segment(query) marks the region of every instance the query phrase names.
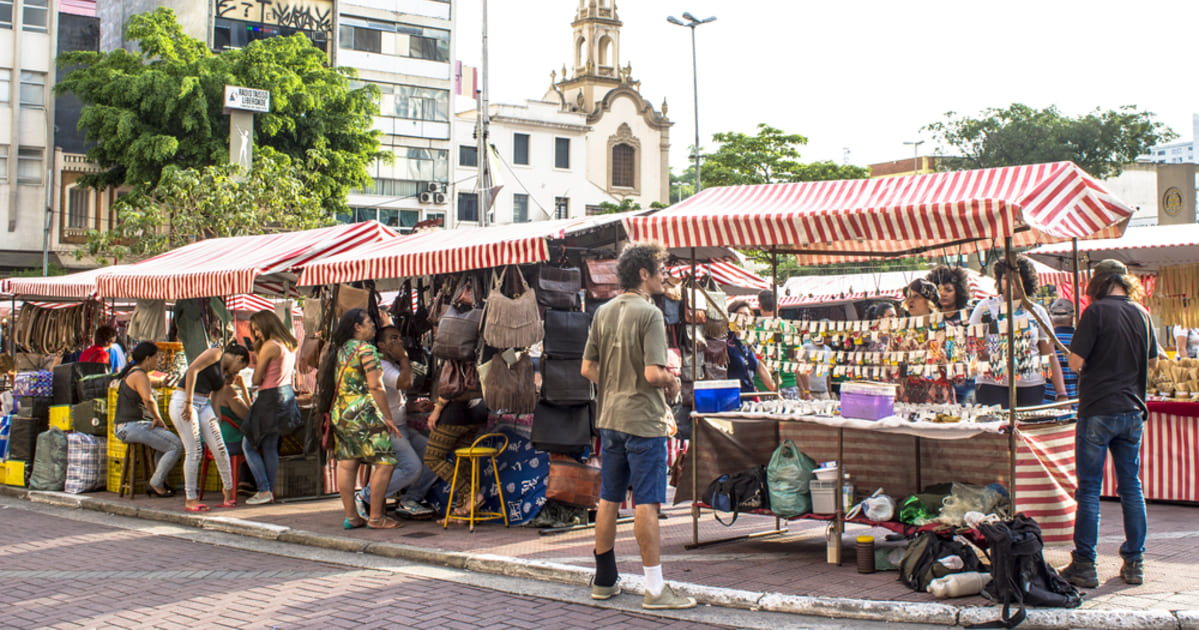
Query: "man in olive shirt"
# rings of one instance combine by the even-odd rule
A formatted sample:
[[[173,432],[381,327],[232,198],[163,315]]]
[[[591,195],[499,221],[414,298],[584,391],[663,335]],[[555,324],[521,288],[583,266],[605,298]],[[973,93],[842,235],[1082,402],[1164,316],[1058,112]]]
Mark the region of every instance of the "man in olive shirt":
[[[676,595],[663,581],[660,562],[659,506],[666,500],[667,450],[667,419],[670,414],[667,399],[674,399],[680,388],[679,380],[666,370],[667,342],[663,316],[651,297],[663,293],[665,249],[657,243],[631,243],[621,252],[616,268],[623,293],[601,307],[594,316],[583,358],[581,374],[598,385],[598,425],[602,439],[601,497],[595,522],[595,558],[597,570],[592,586],[592,599],[606,600],[621,593],[614,550],[618,509],[631,485],[635,507],[634,528],[645,572],[644,609],[671,609],[695,607],[695,599]]]

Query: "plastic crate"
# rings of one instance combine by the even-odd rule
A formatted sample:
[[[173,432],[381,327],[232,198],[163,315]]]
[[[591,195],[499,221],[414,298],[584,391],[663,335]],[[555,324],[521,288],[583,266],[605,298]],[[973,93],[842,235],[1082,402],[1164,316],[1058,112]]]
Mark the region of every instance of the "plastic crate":
[[[4,480],[5,484],[11,486],[26,487],[26,469],[27,467],[26,462],[19,460],[7,460],[4,464],[4,472],[5,470]]]

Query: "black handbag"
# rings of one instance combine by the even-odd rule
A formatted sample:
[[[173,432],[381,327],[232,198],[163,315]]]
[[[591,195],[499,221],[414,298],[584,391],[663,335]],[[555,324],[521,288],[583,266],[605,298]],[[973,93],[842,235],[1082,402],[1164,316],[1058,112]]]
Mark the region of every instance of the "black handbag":
[[[53,405],[70,405],[79,402],[77,385],[80,379],[85,376],[103,374],[108,372],[109,366],[103,363],[89,362],[74,362],[55,366],[53,370]]]
[[[586,312],[572,311],[546,310],[545,315],[545,334],[543,342],[543,347],[545,354],[555,359],[581,359],[587,342],[592,315]]]
[[[102,399],[106,400],[108,395],[108,390],[111,384],[118,376],[112,373],[106,373],[80,377],[76,385],[78,398],[79,402],[97,399]]]
[[[49,421],[49,410],[53,401],[52,397],[46,396],[23,396],[18,399],[18,416],[27,419],[31,418]]]
[[[579,304],[579,292],[582,286],[582,278],[580,269],[573,267],[560,268],[542,265],[538,270],[537,287],[536,294],[538,303],[550,309],[570,310],[577,309]]]
[[[531,442],[534,448],[543,452],[577,455],[591,445],[596,411],[594,403],[578,405],[559,405],[542,400],[536,406],[531,434]]]
[[[49,429],[48,418],[15,417],[11,419],[8,458],[12,460],[17,460],[27,462],[27,468],[31,468],[35,453],[37,436]]]
[[[542,399],[559,404],[579,404],[591,401],[594,397],[592,383],[580,374],[582,359],[553,359],[543,356],[540,361],[542,373]]]
[[[449,360],[467,361],[475,359],[475,350],[479,335],[479,329],[483,314],[482,309],[459,310],[455,307],[450,307],[439,319],[431,353],[436,357]]]

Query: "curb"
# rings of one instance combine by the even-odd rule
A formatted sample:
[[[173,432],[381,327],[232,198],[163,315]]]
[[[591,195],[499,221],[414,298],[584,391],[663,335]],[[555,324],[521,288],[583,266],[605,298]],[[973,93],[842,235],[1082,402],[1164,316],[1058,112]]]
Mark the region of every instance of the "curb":
[[[214,531],[346,552],[371,554],[377,556],[482,573],[584,586],[590,583],[592,572],[583,567],[539,560],[527,560],[506,556],[434,550],[397,543],[375,542],[341,536],[334,536],[231,517],[194,515],[148,507],[140,508],[128,502],[46,491],[31,491],[21,488],[0,486],[0,495],[66,508],[84,509]],[[700,604],[810,616],[882,622],[958,626],[994,621],[998,617],[999,607],[959,607],[948,604],[807,596],[739,590],[672,581],[678,592],[695,597]],[[1199,630],[1199,610],[1153,611],[1052,609],[1029,609],[1021,628],[1032,630]],[[621,584],[626,592],[641,594],[645,588],[640,576],[621,576]]]

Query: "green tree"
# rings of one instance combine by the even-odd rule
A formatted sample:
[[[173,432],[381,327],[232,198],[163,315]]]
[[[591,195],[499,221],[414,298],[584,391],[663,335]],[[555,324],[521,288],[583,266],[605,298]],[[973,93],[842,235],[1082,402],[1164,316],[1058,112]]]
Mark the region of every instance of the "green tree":
[[[1124,165],[1134,162],[1137,157],[1147,153],[1150,147],[1174,139],[1177,135],[1165,125],[1154,120],[1154,114],[1137,110],[1135,106],[1123,106],[1114,110],[1103,111],[1098,108],[1087,114],[1076,118],[1063,115],[1055,106],[1040,110],[1016,102],[1005,109],[987,108],[974,118],[948,112],[945,120],[925,126],[924,130],[930,131],[938,143],[938,153],[954,153],[955,157],[941,158],[938,166],[944,170],[987,168],[1060,161],[1071,161],[1096,178],[1103,179],[1119,175]]]
[[[637,210],[641,210],[642,206],[630,198],[622,198],[619,204],[607,201],[602,202],[598,205],[602,208],[600,214],[611,214]]]
[[[806,164],[801,162],[799,148],[807,143],[807,138],[799,134],[789,134],[760,122],[756,136],[732,131],[714,134],[713,140],[721,145],[715,152],[703,154],[701,166],[701,186],[706,187],[842,179],[856,179],[869,177],[868,168],[849,165],[839,165],[829,161]]]
[[[191,230],[162,239],[152,238],[144,253],[155,253],[157,246],[225,231],[223,225],[185,221],[167,212],[147,211],[149,201],[172,197],[161,185],[164,177],[183,177],[177,171],[190,171],[203,178],[204,169],[228,162],[229,118],[222,113],[224,85],[238,85],[271,91],[271,112],[255,115],[255,159],[275,162],[269,168],[295,174],[318,203],[327,223],[345,206],[346,193],[371,184],[368,168],[374,159],[390,159],[390,154],[379,149],[380,133],[372,128],[379,91],[374,85],[352,88],[353,69],[327,67],[327,56],[302,35],[269,38],[253,42],[244,49],[213,53],[200,41],[185,35],[169,8],[132,16],[126,27],[127,38],[138,42],[139,53],[120,49],[105,53],[74,51],[59,55],[58,64],[74,68],[55,87],[56,93],[74,93],[84,105],[78,125],[94,145],[87,154],[101,169],[80,179],[83,185],[99,188],[126,187],[131,191],[116,204],[119,225],[127,220],[126,213],[138,213],[139,234],[150,235],[160,229]],[[237,224],[240,233],[254,233],[271,224]],[[266,216],[276,224],[289,222],[286,218]]]
[[[72,271],[64,267],[56,261],[49,261],[46,270],[46,276],[58,276],[72,273]],[[27,268],[13,273],[8,277],[43,277],[43,271],[41,267]]]

